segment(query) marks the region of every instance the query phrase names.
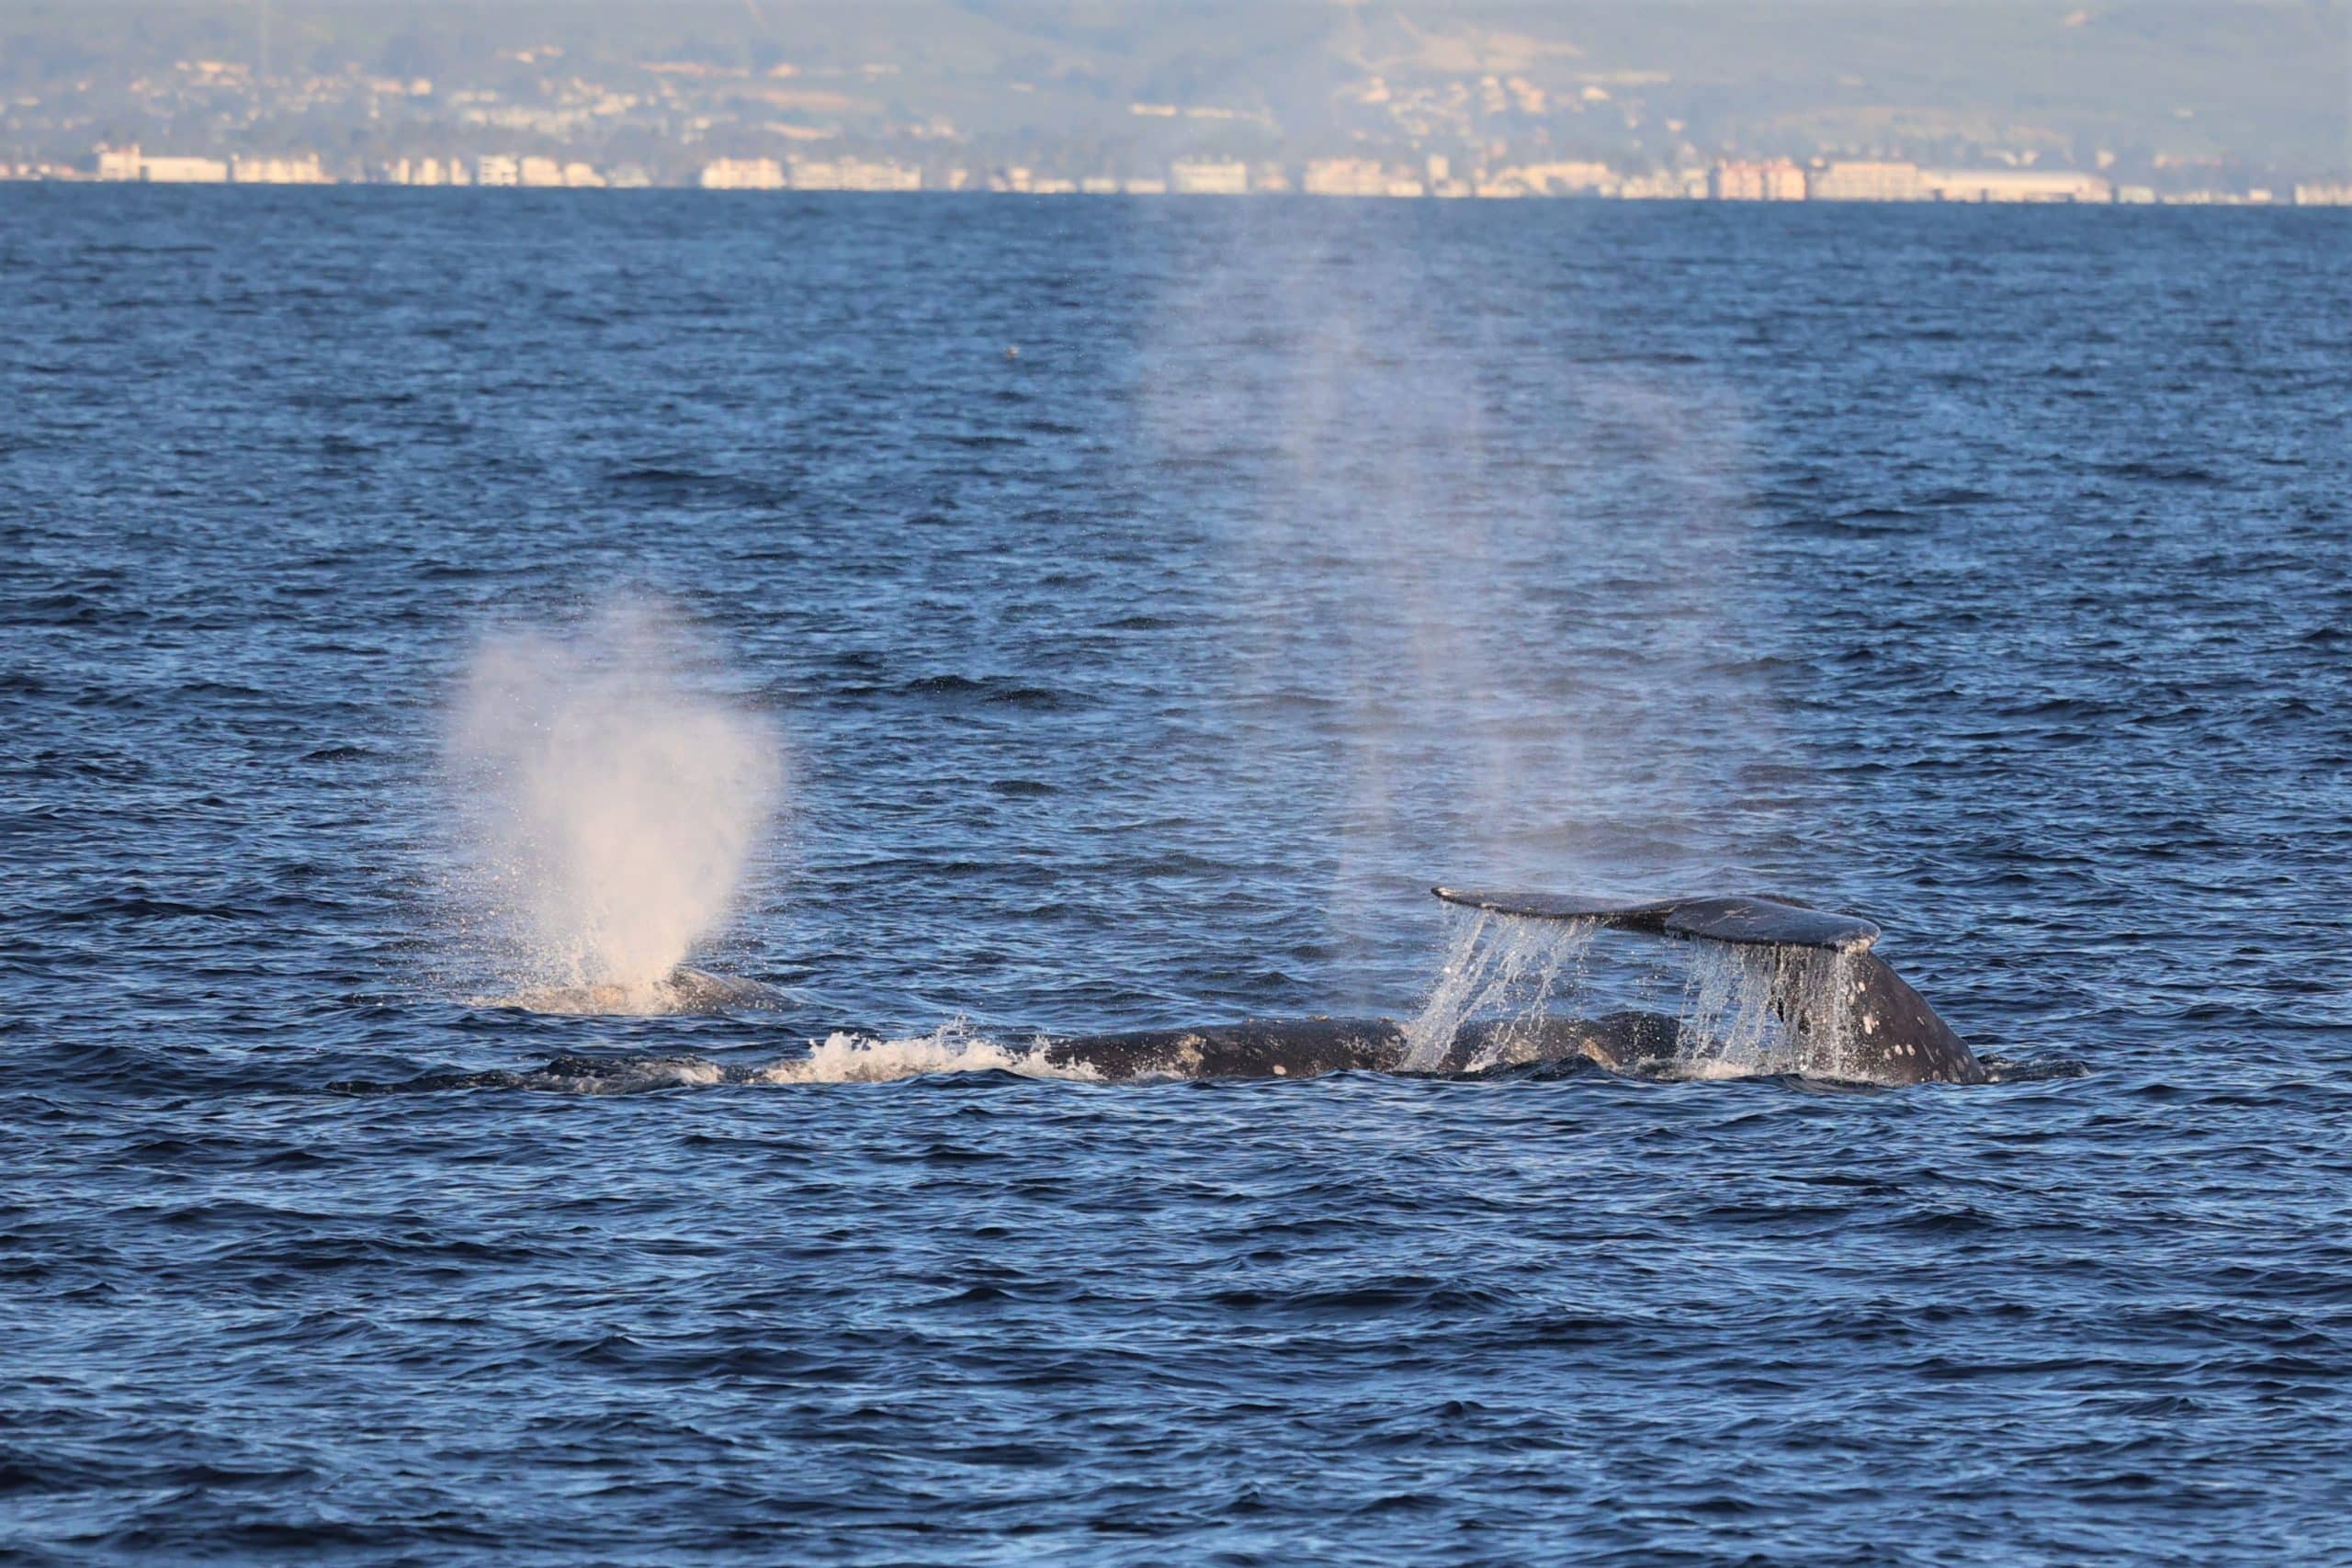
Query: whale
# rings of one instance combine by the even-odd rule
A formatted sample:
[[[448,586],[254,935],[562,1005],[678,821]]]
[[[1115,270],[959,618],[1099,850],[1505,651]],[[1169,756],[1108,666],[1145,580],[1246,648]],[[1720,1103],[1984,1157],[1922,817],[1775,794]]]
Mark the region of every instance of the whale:
[[[1630,901],[1570,895],[1475,891],[1439,886],[1431,892],[1451,905],[1508,919],[1573,923],[1718,947],[1733,953],[1755,975],[1789,1044],[1789,1066],[1802,1075],[1894,1087],[1929,1083],[1980,1084],[1989,1076],[1969,1044],[1871,949],[1882,931],[1865,919],[1824,911],[1785,896],[1736,896]],[[1313,1077],[1340,1071],[1405,1071],[1410,1056],[1406,1025],[1394,1020],[1317,1018],[1044,1037],[1037,1047],[1051,1067],[1116,1079]],[[1669,1076],[1706,1048],[1676,1015],[1626,1010],[1590,1018],[1555,1016],[1468,1023],[1453,1033],[1438,1062],[1412,1061],[1417,1070],[1440,1072],[1583,1059],[1617,1073]]]
[[[1472,891],[1440,886],[1430,891],[1447,904],[1491,917],[1577,926],[1693,944],[1734,955],[1741,976],[1779,1026],[1779,1046],[1755,1070],[1891,1087],[1986,1083],[1990,1074],[1965,1041],[1872,950],[1882,931],[1866,919],[1822,910],[1789,896],[1715,896],[1634,901],[1549,893]],[[1341,1072],[1454,1074],[1582,1060],[1620,1075],[1665,1077],[1723,1075],[1722,1046],[1700,1024],[1673,1014],[1629,1009],[1588,1017],[1551,1013],[1463,1022],[1443,1041],[1416,1040],[1410,1024],[1389,1018],[1252,1019],[1202,1026],[1036,1036],[1025,1055],[1056,1073],[1114,1081],[1317,1077]],[[788,998],[764,984],[681,966],[650,986],[588,985],[526,993],[498,1004],[573,1014],[722,1013],[783,1007]]]

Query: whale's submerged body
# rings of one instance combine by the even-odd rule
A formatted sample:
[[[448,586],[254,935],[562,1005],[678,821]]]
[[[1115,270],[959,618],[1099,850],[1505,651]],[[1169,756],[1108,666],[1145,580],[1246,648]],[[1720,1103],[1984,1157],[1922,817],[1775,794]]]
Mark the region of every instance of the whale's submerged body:
[[[659,979],[633,984],[601,982],[529,989],[512,997],[497,998],[495,1004],[550,1014],[632,1016],[718,1012],[775,1008],[782,1004],[782,994],[758,981],[721,976],[682,965]]]
[[[1339,1071],[1453,1072],[1585,1058],[1620,1071],[1634,1071],[1676,1061],[1679,1027],[1673,1016],[1627,1010],[1591,1019],[1556,1018],[1466,1025],[1454,1033],[1442,1060],[1422,1066],[1414,1062],[1407,1027],[1393,1019],[1319,1019],[1298,1021],[1250,1021],[1235,1024],[1048,1038],[1040,1047],[1046,1066],[1064,1070],[1088,1069],[1105,1078],[1314,1077]]]

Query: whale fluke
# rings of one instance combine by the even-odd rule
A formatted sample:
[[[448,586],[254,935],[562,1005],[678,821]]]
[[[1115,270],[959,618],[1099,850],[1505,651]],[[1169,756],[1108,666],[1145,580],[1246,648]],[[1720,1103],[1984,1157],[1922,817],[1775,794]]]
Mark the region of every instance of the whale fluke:
[[[1881,929],[1866,919],[1820,911],[1788,899],[1755,896],[1634,902],[1570,895],[1472,891],[1439,886],[1431,892],[1448,903],[1521,919],[1595,921],[1605,926],[1646,933],[1711,940],[1733,944],[1815,948],[1860,953],[1873,945]]]
[[[1468,891],[1441,886],[1431,891],[1447,903],[1521,919],[1584,921],[1639,933],[1770,950],[1772,964],[1770,1003],[1809,1060],[1842,1063],[1845,1070],[1873,1082],[1901,1084],[1931,1081],[1982,1083],[1987,1075],[1969,1045],[1871,948],[1882,932],[1872,921],[1815,909],[1790,898],[1754,896],[1637,901],[1536,893]]]

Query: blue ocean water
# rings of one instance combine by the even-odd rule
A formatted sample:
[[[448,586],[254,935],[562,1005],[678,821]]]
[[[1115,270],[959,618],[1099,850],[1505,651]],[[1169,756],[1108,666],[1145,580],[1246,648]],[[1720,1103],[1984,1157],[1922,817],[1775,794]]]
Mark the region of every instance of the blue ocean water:
[[[0,1554],[37,1561],[1978,1562],[2350,1561],[2352,671],[2352,229],[2339,213],[1004,199],[25,187],[0,203]],[[1263,1016],[1411,1012],[1447,953],[1434,881],[1628,892],[1776,888],[1879,920],[1884,952],[2012,1081],[1872,1092],[1785,1078],[1657,1084],[1585,1071],[1261,1083],[1085,1084],[976,1070],[855,1082],[706,1082],[843,1028],[984,1040]],[[695,962],[782,987],[788,1006],[715,1017],[559,1017],[485,1000],[480,937],[452,893],[469,807],[446,761],[453,701],[485,636],[586,626],[613,603],[656,604],[707,653],[692,678],[770,727],[786,779],[733,912]]]

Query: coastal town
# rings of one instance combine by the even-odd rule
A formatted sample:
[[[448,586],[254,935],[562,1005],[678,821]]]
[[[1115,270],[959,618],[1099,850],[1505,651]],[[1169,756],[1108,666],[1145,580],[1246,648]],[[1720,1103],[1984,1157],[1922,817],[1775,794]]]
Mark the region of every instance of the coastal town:
[[[1630,174],[1598,162],[1559,161],[1455,170],[1446,155],[1431,154],[1418,166],[1360,157],[1314,158],[1296,167],[1234,159],[1181,158],[1148,175],[1074,175],[1018,165],[949,168],[927,179],[924,167],[890,158],[720,157],[705,162],[691,181],[657,182],[639,167],[604,168],[582,159],[528,153],[396,157],[357,171],[330,171],[318,153],[210,156],[151,152],[137,145],[96,148],[88,163],[0,164],[0,177],[115,183],[312,186],[349,183],[419,186],[480,186],[560,189],[648,187],[657,183],[688,184],[707,190],[898,193],[930,191],[1058,196],[1305,196],[1368,198],[1460,198],[1591,197],[1644,200],[2352,206],[2352,181],[2304,181],[2281,189],[2173,191],[2112,180],[2103,174],[2030,165],[1947,170],[1892,160],[1724,160],[1651,174]]]
[[[931,48],[827,14],[825,28],[696,12],[683,41],[665,41],[665,12],[619,13],[561,40],[518,34],[522,13],[453,11],[479,32],[366,30],[363,13],[275,11],[154,12],[137,39],[96,52],[68,38],[12,37],[0,62],[0,179],[149,185],[484,186],[531,189],[693,188],[734,192],[991,193],[1007,195],[2314,207],[2352,205],[2352,163],[2327,80],[2200,81],[2191,92],[2165,73],[2195,39],[2149,40],[2090,10],[2056,17],[2036,36],[2054,72],[2083,61],[2122,71],[2103,107],[1994,79],[1902,85],[1909,55],[1855,32],[1847,71],[1814,59],[1793,20],[1766,7],[1711,12],[1707,29],[1619,39],[1614,59],[1572,41],[1353,8],[1294,37],[1279,15],[1154,19],[1167,36],[1094,45],[1044,27],[1016,33],[943,9]],[[2129,73],[2162,84],[2169,97],[2140,96]],[[2009,19],[1988,42],[2006,49],[2023,20]],[[1211,44],[1230,51],[1213,72],[1201,62]]]

